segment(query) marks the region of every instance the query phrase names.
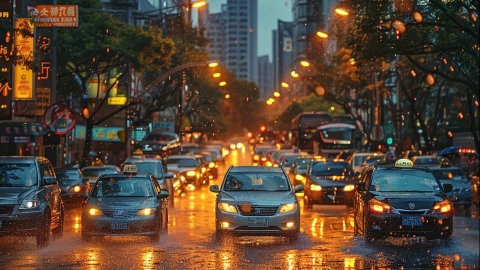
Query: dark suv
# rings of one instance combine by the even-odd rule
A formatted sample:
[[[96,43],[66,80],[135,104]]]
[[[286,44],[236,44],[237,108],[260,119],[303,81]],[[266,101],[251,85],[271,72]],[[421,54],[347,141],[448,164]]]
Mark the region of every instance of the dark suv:
[[[182,148],[179,136],[175,133],[169,132],[149,132],[139,143],[139,149],[145,154],[152,154],[159,155],[163,158],[169,155],[179,154]]]
[[[49,160],[43,157],[25,156],[16,156],[12,157],[0,157],[0,237],[12,235],[15,236],[36,236],[37,246],[44,246],[48,245],[51,230],[54,236],[59,236],[63,235],[64,213],[63,203],[60,196],[61,190],[58,184],[54,170]]]

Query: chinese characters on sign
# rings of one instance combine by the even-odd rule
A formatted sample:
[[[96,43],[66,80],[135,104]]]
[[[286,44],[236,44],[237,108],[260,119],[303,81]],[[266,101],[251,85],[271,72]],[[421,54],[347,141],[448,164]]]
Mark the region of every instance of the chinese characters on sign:
[[[29,66],[29,61],[33,62],[34,48],[34,42],[33,38],[34,32],[34,24],[27,18],[19,18],[15,20],[15,29],[21,29],[26,31],[30,30],[31,36],[23,35],[21,33],[22,31],[15,31],[15,47],[22,61],[19,61],[17,56],[17,62],[14,67],[14,99],[17,100],[33,99],[33,71],[31,66]]]
[[[12,67],[13,45],[13,2],[8,0],[0,0],[0,22],[2,25],[9,26],[4,28],[5,31],[1,31],[0,36],[0,120],[12,120]]]
[[[35,22],[37,27],[78,27],[78,7],[75,5],[37,5],[33,6],[28,6],[28,10],[29,16],[35,18]]]

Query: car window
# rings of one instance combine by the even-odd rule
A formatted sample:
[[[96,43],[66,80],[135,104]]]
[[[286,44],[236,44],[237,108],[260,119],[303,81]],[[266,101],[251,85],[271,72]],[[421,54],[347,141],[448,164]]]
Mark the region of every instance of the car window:
[[[4,163],[0,163],[0,186],[11,186],[26,187],[33,186],[37,185],[36,169],[34,164],[12,163],[8,163],[2,162]]]
[[[58,171],[55,171],[58,180],[64,182],[74,182],[80,180],[80,174],[77,172],[79,171],[71,170],[62,170]]]
[[[325,163],[319,162],[321,163],[315,163],[312,165],[311,172],[310,174],[314,176],[319,176],[340,175],[345,175],[350,174],[352,173],[351,169],[343,165],[345,164],[332,162],[333,163]]]
[[[224,185],[224,190],[227,191],[286,191],[291,190],[284,175],[280,173],[249,173],[245,174],[241,173],[230,173],[227,178]]]
[[[83,174],[88,177],[97,176],[99,176],[103,174],[115,174],[119,173],[116,169],[112,168],[92,168],[90,169],[84,169]]]
[[[197,161],[194,159],[181,159],[183,160],[179,160],[177,164],[178,164],[178,167],[196,167],[197,165]]]
[[[97,182],[91,196],[96,198],[107,197],[149,197],[155,195],[150,179],[148,178],[140,179],[142,178],[130,179],[127,177],[111,177],[107,178],[103,178]]]
[[[369,189],[373,191],[392,192],[400,192],[404,191],[413,192],[431,192],[440,191],[440,188],[432,173],[421,170],[377,170],[373,175],[372,181]]]
[[[467,179],[465,175],[462,170],[453,169],[451,170],[432,170],[436,177],[440,180],[457,180],[466,181]]]
[[[157,178],[163,178],[163,172],[160,166],[161,166],[159,162],[131,162],[136,165],[138,169],[138,173],[145,174],[151,174],[155,176]]]

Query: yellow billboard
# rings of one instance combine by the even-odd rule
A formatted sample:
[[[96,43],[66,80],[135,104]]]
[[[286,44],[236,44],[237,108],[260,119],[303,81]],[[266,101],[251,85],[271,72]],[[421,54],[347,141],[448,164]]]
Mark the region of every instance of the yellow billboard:
[[[14,73],[13,90],[14,100],[33,100],[33,89],[34,87],[33,82],[34,76],[33,72],[34,40],[34,25],[31,19],[25,18],[17,18],[15,21],[15,36],[14,34],[15,49],[17,53],[17,59],[14,65]],[[26,32],[32,34],[25,35]]]

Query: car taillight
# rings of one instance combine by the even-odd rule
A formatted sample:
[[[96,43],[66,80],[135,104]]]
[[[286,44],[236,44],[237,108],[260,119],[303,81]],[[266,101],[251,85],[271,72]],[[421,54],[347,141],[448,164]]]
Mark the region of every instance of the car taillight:
[[[395,213],[395,210],[389,205],[380,201],[373,199],[369,201],[369,206],[370,212],[379,213]]]

